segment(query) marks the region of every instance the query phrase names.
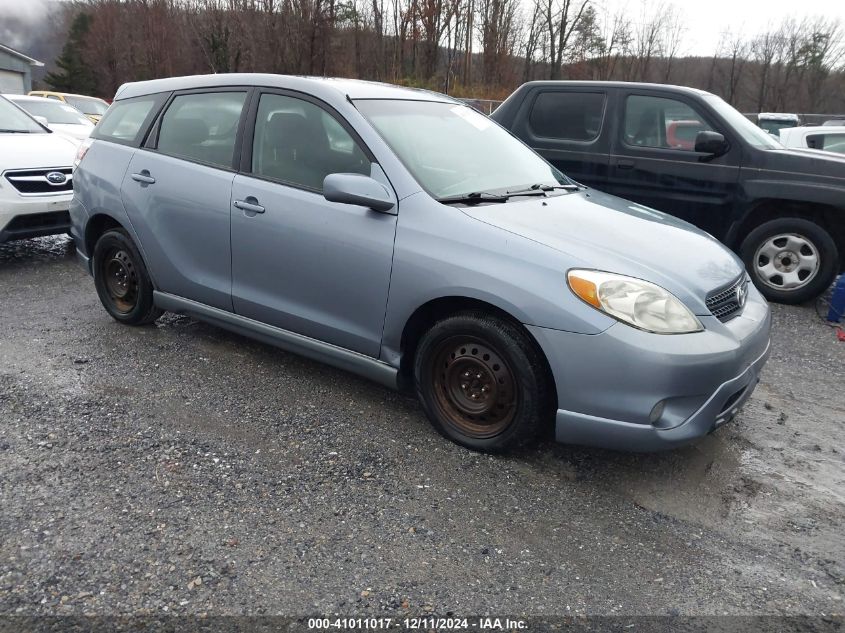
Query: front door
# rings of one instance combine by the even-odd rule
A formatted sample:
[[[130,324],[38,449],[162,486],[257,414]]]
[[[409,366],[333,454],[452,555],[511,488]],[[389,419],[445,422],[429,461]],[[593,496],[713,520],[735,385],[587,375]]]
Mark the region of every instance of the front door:
[[[737,195],[741,149],[726,130],[719,129],[698,105],[678,98],[631,90],[620,94],[620,119],[610,158],[609,180],[603,188],[608,192],[684,219],[723,239],[733,218],[733,208]],[[727,153],[716,158],[695,152],[695,137],[699,131],[715,131],[723,134],[732,146]]]
[[[248,127],[244,143],[244,174],[238,175],[233,183],[231,217],[233,305],[237,314],[374,357],[379,355],[390,277],[397,217],[360,206],[328,202],[322,195],[323,178],[332,173],[359,173],[378,177],[390,187],[377,164],[351,129],[339,116],[317,101],[278,92],[264,92],[253,109],[254,126]]]

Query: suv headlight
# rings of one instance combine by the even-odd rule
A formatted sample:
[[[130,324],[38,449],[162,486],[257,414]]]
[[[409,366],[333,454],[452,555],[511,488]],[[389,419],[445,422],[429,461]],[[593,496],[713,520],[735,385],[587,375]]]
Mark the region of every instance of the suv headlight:
[[[574,269],[567,273],[568,284],[573,293],[586,303],[606,314],[639,329],[659,334],[675,334],[699,332],[704,329],[697,317],[675,296],[661,287],[649,282],[622,275],[592,270]]]

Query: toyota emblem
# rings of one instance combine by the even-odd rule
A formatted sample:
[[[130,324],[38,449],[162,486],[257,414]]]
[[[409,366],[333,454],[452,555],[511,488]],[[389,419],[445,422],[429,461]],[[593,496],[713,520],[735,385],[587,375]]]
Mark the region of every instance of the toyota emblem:
[[[736,294],[736,298],[737,302],[740,307],[744,307],[745,301],[746,303],[748,289],[747,288],[747,284],[743,282],[737,289]]]

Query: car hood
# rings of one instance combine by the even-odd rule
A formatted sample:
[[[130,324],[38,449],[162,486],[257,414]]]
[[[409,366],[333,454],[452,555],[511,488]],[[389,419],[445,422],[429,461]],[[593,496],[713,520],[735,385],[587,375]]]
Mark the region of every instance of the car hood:
[[[845,181],[845,155],[809,149],[788,149],[766,150],[765,169],[815,176],[821,176],[837,178]]]
[[[77,148],[77,143],[56,133],[8,134],[0,134],[0,172],[10,169],[32,169],[54,167],[70,167],[73,163]]]
[[[87,139],[94,128],[94,126],[78,124],[61,124],[51,123],[48,127],[55,132],[70,138],[79,141]]]
[[[673,293],[698,315],[709,315],[704,299],[711,292],[735,281],[743,271],[743,265],[737,256],[710,235],[681,220],[641,205],[593,190],[574,193],[507,203],[468,207],[462,210],[471,217],[552,248],[573,258],[568,267],[583,267],[627,275],[655,283]]]

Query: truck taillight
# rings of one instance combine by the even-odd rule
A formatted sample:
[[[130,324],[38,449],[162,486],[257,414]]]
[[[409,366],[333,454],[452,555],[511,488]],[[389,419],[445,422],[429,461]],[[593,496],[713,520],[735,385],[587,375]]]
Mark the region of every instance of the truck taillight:
[[[73,163],[73,168],[76,169],[84,157],[91,145],[93,140],[89,138],[83,141],[79,146],[76,155],[75,159]]]

